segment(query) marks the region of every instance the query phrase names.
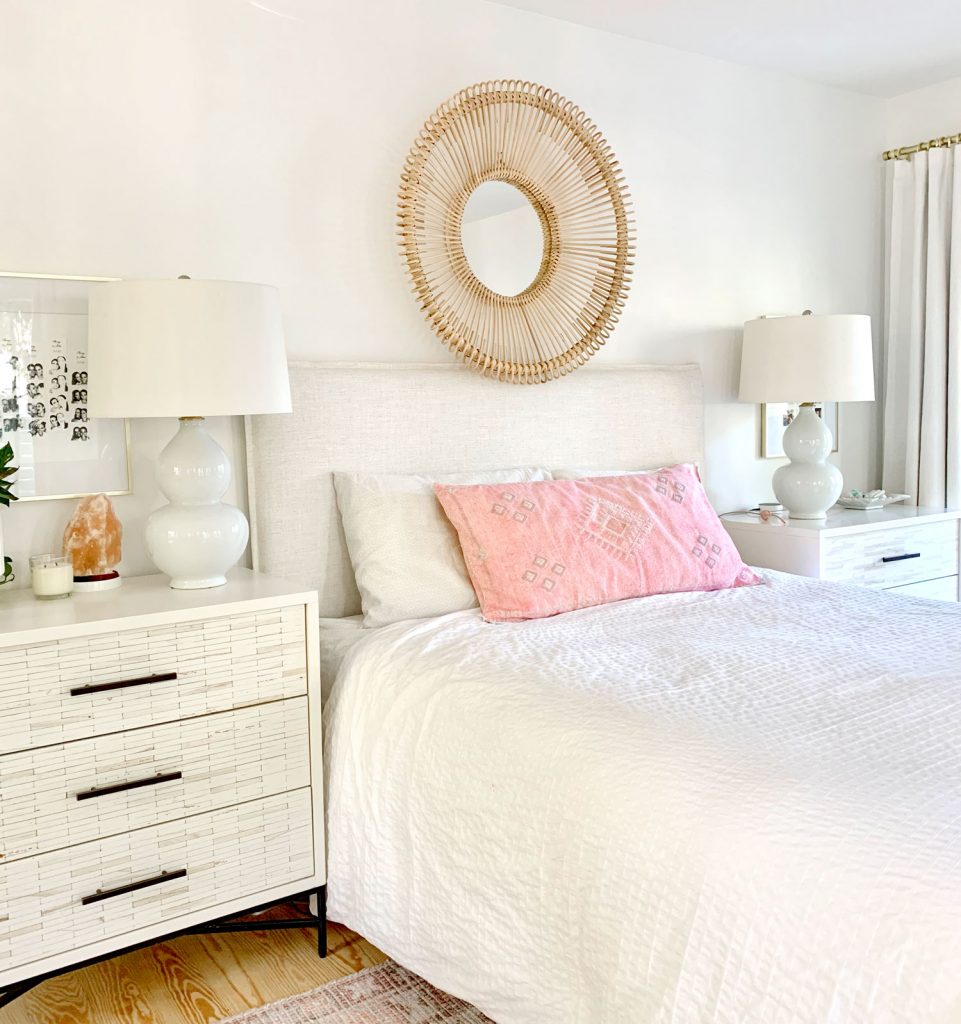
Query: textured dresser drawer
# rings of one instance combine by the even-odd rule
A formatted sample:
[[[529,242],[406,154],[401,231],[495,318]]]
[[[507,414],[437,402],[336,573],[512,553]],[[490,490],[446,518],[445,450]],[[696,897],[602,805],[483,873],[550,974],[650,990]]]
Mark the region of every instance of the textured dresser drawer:
[[[889,588],[891,593],[902,595],[956,603],[959,599],[958,576],[951,576],[902,586],[894,588]]]
[[[307,698],[301,697],[168,724],[0,756],[0,863],[9,861],[310,785]]]
[[[295,605],[260,612],[109,633],[0,651],[0,754],[187,718],[269,700],[306,693],[305,606]]]
[[[890,588],[958,574],[958,524],[954,521],[943,521],[825,538],[822,553],[822,579],[847,581],[878,588]]]
[[[0,971],[73,950],[78,961],[84,958],[84,947],[112,937],[119,937],[236,899],[241,892],[254,905],[258,893],[314,875],[310,789],[304,789],[79,846],[6,864],[0,867]]]

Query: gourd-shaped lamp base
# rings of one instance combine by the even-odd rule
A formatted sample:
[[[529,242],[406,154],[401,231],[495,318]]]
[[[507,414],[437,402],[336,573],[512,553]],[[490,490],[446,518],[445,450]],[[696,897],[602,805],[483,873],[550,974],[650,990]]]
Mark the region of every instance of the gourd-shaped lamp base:
[[[171,577],[170,586],[175,589],[199,589],[217,587],[226,583],[226,573],[239,559],[245,550],[249,536],[248,520],[239,509],[220,500],[230,484],[231,468],[227,454],[207,431],[202,417],[181,418],[179,431],[161,453],[157,465],[157,482],[169,503],[149,515],[146,525],[146,542],[149,555],[158,568]]]
[[[832,434],[810,403],[804,403],[783,435],[784,452],[791,460],[788,465],[778,468],[773,477],[773,487],[776,497],[789,511],[791,518],[806,520],[825,519],[827,510],[836,503],[843,486],[842,473],[827,460],[832,447]]]

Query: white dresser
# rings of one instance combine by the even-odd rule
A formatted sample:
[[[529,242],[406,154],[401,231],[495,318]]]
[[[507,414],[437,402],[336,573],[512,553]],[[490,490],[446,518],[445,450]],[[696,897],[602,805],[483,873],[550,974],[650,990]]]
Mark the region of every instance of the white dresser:
[[[325,884],[320,692],[316,593],[246,570],[234,570],[226,586],[210,590],[173,591],[162,576],[127,579],[119,590],[40,603],[26,590],[0,596],[0,990],[115,951],[292,896],[319,890]]]
[[[959,600],[959,526],[961,511],[892,506],[882,510],[860,511],[834,507],[824,520],[788,520],[785,526],[773,518],[763,523],[757,515],[735,514],[721,517],[742,558],[748,564],[816,578],[853,583],[907,595],[951,601]]]

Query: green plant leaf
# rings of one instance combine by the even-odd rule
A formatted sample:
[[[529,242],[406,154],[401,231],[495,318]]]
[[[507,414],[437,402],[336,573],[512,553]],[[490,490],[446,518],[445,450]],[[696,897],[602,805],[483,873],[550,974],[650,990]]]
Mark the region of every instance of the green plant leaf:
[[[0,447],[0,505],[9,506],[10,502],[19,500],[12,490],[13,483],[7,479],[17,472],[19,467],[10,465],[14,456],[12,445],[8,442]]]

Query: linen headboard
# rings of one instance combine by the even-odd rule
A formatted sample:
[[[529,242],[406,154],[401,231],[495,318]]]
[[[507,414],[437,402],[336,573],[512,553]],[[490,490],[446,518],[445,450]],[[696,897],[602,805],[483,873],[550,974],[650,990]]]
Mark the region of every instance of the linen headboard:
[[[333,488],[333,471],[440,473],[539,465],[547,468],[640,469],[684,461],[700,462],[703,454],[703,413],[700,369],[694,365],[589,366],[559,380],[535,386],[508,385],[484,378],[458,365],[291,363],[290,369],[293,414],[251,417],[247,421],[247,461],[253,560],[259,570],[292,577],[318,590],[321,616],[358,614],[360,606]]]

